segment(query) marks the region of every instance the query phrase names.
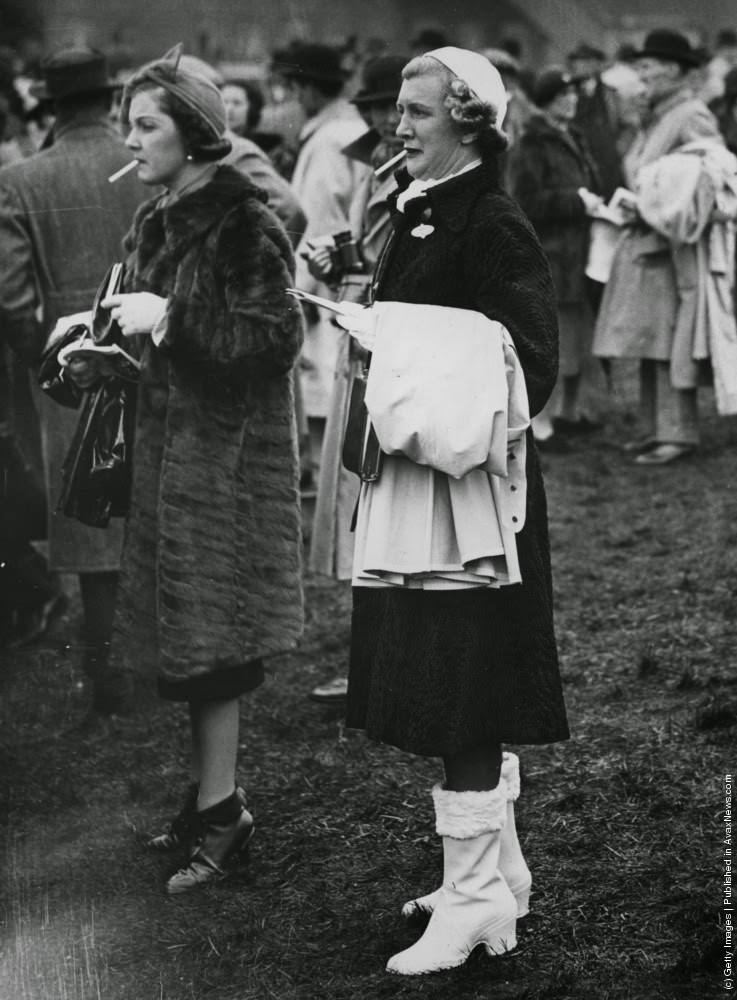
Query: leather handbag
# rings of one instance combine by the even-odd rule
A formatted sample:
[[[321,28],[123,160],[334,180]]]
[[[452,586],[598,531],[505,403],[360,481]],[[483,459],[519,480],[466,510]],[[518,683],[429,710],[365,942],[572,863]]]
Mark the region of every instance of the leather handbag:
[[[359,476],[363,482],[373,482],[379,479],[382,465],[382,451],[366,407],[365,398],[370,360],[369,354],[361,374],[354,377],[352,384],[342,452],[342,463],[347,470]]]
[[[95,527],[106,527],[112,517],[123,517],[128,513],[132,478],[132,446],[135,418],[135,387],[123,380],[112,377],[104,380],[100,386],[87,394],[76,431],[63,466],[62,487],[57,509],[66,516]]]
[[[48,396],[61,405],[77,409],[83,397],[83,392],[72,380],[65,377],[64,369],[58,363],[58,355],[65,348],[85,335],[90,336],[95,346],[106,347],[124,343],[124,337],[117,322],[112,319],[109,310],[102,308],[101,303],[107,296],[122,293],[126,265],[117,261],[110,267],[95,294],[91,312],[91,328],[79,323],[68,328],[60,339],[50,338],[42,354],[38,376],[38,384]],[[130,368],[129,373],[134,378],[136,374]]]

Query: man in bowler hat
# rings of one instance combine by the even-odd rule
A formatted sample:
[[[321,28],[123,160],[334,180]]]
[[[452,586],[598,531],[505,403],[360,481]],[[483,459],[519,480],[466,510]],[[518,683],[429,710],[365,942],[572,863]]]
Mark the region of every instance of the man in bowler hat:
[[[137,207],[148,194],[132,174],[111,185],[106,179],[131,159],[108,114],[114,89],[103,54],[87,48],[60,50],[43,65],[43,83],[36,95],[53,101],[56,121],[43,149],[23,161],[0,168],[0,329],[14,351],[32,366],[38,365],[44,342],[59,317],[90,309],[96,290],[110,264],[123,258],[122,241]],[[120,709],[124,686],[121,679],[110,675],[107,659],[122,538],[122,523],[114,520],[106,530],[87,527],[56,512],[62,465],[78,420],[78,413],[58,405],[38,391],[36,399],[40,416],[49,519],[49,569],[79,575],[84,617],[84,667],[92,679],[95,709],[107,713]]]
[[[610,277],[605,290],[594,338],[594,354],[603,358],[639,358],[642,435],[623,445],[637,465],[654,466],[667,465],[692,453],[700,443],[697,398],[700,366],[696,362],[698,311],[690,309],[695,295],[707,294],[697,273],[696,244],[681,244],[653,230],[640,215],[636,201],[623,207],[630,219],[617,248]],[[626,185],[642,199],[642,170],[691,143],[719,144],[721,140],[716,120],[702,100],[695,96],[691,79],[703,58],[684,35],[665,28],[648,33],[643,48],[635,54],[635,66],[643,86],[647,107],[645,119],[623,161]]]

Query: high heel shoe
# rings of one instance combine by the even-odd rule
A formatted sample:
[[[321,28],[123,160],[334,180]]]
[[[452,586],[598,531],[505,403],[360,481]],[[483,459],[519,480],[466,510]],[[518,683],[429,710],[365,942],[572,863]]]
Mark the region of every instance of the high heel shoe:
[[[194,835],[194,818],[196,814],[196,809],[198,793],[198,784],[193,782],[188,787],[184,802],[178,814],[168,825],[164,832],[149,839],[146,844],[149,849],[163,853],[172,851],[185,846],[189,843]]]
[[[179,849],[190,850],[197,832],[197,802],[199,790],[199,784],[193,781],[188,787],[185,799],[178,814],[169,824],[164,832],[149,839],[145,844],[149,849],[161,853],[168,853]],[[237,786],[235,792],[244,808],[246,807],[246,793],[241,787]]]
[[[174,895],[225,877],[227,864],[244,852],[254,832],[253,817],[244,805],[238,788],[229,797],[209,808],[195,813],[197,831],[187,864],[170,877],[166,885],[167,894]]]

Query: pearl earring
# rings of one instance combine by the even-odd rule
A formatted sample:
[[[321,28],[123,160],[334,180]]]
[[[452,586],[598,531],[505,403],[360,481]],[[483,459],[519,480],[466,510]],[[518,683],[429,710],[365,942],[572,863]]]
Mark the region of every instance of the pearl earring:
[[[186,158],[188,161],[192,161],[193,160],[193,156],[191,154],[187,154]]]

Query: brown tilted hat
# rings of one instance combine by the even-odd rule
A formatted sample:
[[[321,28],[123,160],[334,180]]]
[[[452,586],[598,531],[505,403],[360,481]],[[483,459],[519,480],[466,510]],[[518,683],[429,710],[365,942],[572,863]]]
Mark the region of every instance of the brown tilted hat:
[[[181,65],[182,47],[181,42],[164,55],[165,56],[142,67],[134,76],[124,91],[123,104],[123,118],[127,118],[131,95],[131,86],[138,86],[144,80],[148,80],[165,90],[197,113],[218,139],[223,137],[226,127],[226,114],[221,93],[217,86],[203,74]]]

